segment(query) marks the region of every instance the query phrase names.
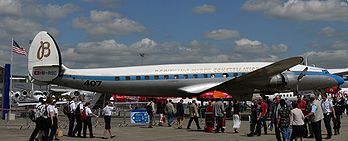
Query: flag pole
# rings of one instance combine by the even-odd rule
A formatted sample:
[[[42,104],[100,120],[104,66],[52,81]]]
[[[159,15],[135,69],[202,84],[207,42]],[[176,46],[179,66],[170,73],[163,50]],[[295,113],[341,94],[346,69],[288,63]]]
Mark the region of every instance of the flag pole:
[[[12,85],[13,87],[12,82],[13,78],[12,77],[13,63],[13,45],[14,41],[12,36],[12,41],[10,50],[11,54],[11,58],[10,67],[11,65],[10,74],[10,94],[12,93]],[[11,108],[12,104],[12,100],[11,99],[12,99],[10,95],[10,101],[9,99],[10,103],[9,104],[9,113],[11,113],[11,112],[12,106]]]

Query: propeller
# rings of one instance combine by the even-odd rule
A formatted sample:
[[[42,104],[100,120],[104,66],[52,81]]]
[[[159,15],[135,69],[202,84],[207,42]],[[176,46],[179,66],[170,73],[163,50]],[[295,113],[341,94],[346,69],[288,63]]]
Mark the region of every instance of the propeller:
[[[300,74],[297,79],[298,81],[304,77],[305,76],[305,72],[309,71],[308,70],[308,67],[306,67]]]
[[[299,81],[305,76],[305,72],[309,71],[308,70],[308,67],[307,67],[303,70],[302,71],[299,75],[297,79],[296,88],[297,88],[295,93],[293,93],[297,96],[298,95],[299,87]]]

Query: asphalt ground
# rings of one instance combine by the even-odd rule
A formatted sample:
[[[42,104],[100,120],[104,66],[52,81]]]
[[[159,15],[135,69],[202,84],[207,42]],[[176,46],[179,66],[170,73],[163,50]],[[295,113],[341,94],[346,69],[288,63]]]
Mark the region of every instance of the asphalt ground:
[[[249,121],[243,121],[238,133],[234,133],[232,127],[233,123],[232,120],[226,120],[226,129],[225,133],[208,133],[201,130],[197,130],[195,123],[192,123],[190,131],[185,128],[181,129],[177,129],[177,126],[175,125],[171,127],[166,126],[154,126],[154,128],[148,128],[144,125],[130,125],[130,120],[127,118],[113,118],[111,123],[112,127],[112,132],[115,137],[111,139],[102,139],[104,130],[103,119],[99,118],[97,123],[94,117],[93,122],[94,126],[93,131],[96,138],[86,138],[68,137],[66,136],[68,128],[66,128],[67,124],[66,117],[60,117],[61,121],[61,127],[64,133],[64,137],[60,137],[60,140],[67,141],[75,141],[98,140],[109,140],[132,141],[181,141],[185,140],[210,141],[271,141],[275,140],[275,135],[274,131],[268,130],[268,134],[264,135],[262,130],[262,135],[260,136],[249,137],[246,135],[249,131]],[[16,120],[8,121],[0,120],[0,141],[24,141],[28,140],[35,126],[35,124],[29,120],[24,118],[17,118]],[[340,135],[334,135],[330,141],[348,141],[348,118],[345,114],[342,119],[342,126]],[[327,137],[326,136],[326,130],[324,125],[322,122],[322,129],[323,138]],[[200,124],[203,129],[204,126],[204,119],[200,118]],[[184,123],[184,127],[186,127],[188,122],[188,118],[186,118]],[[314,138],[309,139],[305,138],[304,141],[314,141]],[[87,130],[87,137],[89,135]]]

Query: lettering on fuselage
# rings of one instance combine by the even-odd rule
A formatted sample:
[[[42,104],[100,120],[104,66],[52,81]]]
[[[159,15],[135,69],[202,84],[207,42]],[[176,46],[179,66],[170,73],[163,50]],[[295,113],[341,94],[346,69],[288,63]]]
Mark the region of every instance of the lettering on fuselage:
[[[100,86],[102,82],[103,81],[86,80],[84,83],[84,85],[88,86],[92,86],[92,87],[96,86]]]
[[[259,67],[220,67],[216,68],[204,68],[190,69],[184,68],[186,69],[161,69],[155,70],[155,72],[160,73],[217,73],[234,72],[250,72],[259,69]]]
[[[50,75],[54,76],[58,74],[58,72],[56,71],[49,71],[37,70],[32,71],[35,72],[32,74],[37,75]]]

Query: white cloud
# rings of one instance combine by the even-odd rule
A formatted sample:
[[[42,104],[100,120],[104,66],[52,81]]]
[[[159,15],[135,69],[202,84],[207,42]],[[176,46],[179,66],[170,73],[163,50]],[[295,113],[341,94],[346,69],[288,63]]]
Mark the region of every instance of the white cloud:
[[[330,68],[340,68],[347,67],[348,54],[348,50],[330,50],[326,51],[315,51],[307,52],[303,55],[306,56],[308,56],[308,64],[313,64],[319,67]]]
[[[277,45],[272,45],[272,53],[283,53],[288,51],[288,46],[284,44],[279,44]]]
[[[43,8],[44,10],[40,12],[44,13],[48,19],[59,19],[66,16],[67,15],[72,13],[78,9],[77,6],[73,5],[74,4],[70,4],[58,5],[49,4]]]
[[[98,22],[111,21],[115,18],[121,18],[121,14],[115,12],[105,11],[100,11],[92,10],[90,13],[90,17],[91,21]]]
[[[154,41],[148,38],[145,38],[141,40],[132,44],[130,47],[135,49],[140,53],[148,53],[155,48],[158,44]]]
[[[332,44],[332,46],[331,47],[335,49],[343,49],[348,48],[348,41],[340,40],[336,41]]]
[[[322,28],[320,32],[318,33],[321,35],[323,35],[329,37],[335,36],[334,35],[336,32],[337,31],[333,28],[329,26]]]
[[[215,40],[224,40],[240,38],[240,34],[239,31],[235,30],[225,29],[216,29],[218,30],[213,30],[209,32],[204,33],[204,36],[207,38]]]
[[[343,2],[340,0],[289,0],[286,2],[279,0],[247,0],[243,5],[241,9],[248,11],[259,11],[263,12],[267,15],[277,18],[292,19],[298,20],[313,21],[313,20],[320,21],[348,21],[348,6],[347,2]]]
[[[0,15],[12,15],[19,16],[21,13],[21,8],[22,6],[19,0],[1,0],[0,3]]]
[[[242,38],[244,39],[241,39],[237,41],[235,41],[236,45],[239,46],[244,46],[248,45],[253,46],[260,46],[262,43],[261,42],[256,40],[254,41],[248,39]]]
[[[90,11],[90,17],[80,17],[73,20],[73,23],[74,27],[83,29],[88,33],[94,35],[126,35],[135,32],[143,32],[145,29],[145,27],[139,23],[135,21],[128,19],[124,17],[120,18],[118,13],[111,12],[109,11],[98,11],[92,10],[94,11]],[[100,16],[100,18],[99,18],[95,16]]]
[[[268,47],[260,42],[261,41],[254,40],[254,41],[244,38],[241,39],[236,41],[235,42],[235,51],[237,51],[243,53],[266,53],[264,52],[268,51]]]
[[[205,5],[198,6],[193,8],[192,10],[194,13],[201,14],[206,14],[215,13],[216,11],[216,7],[214,5],[210,5],[204,4]]]

